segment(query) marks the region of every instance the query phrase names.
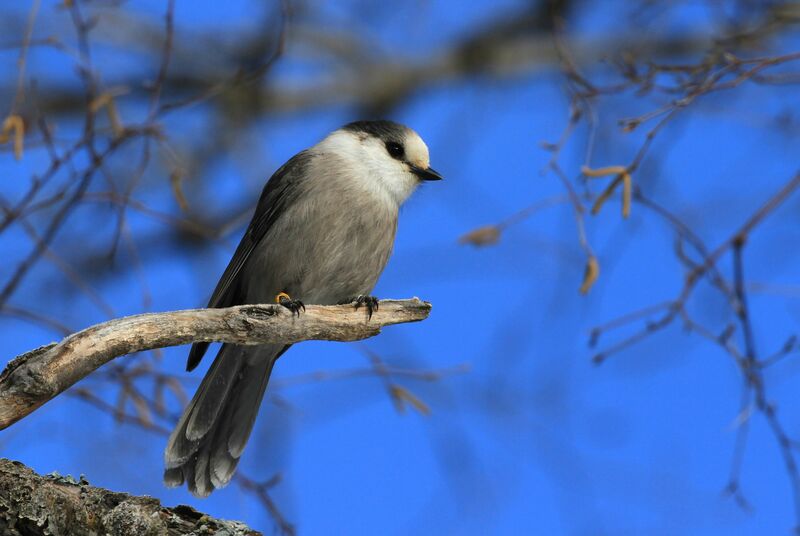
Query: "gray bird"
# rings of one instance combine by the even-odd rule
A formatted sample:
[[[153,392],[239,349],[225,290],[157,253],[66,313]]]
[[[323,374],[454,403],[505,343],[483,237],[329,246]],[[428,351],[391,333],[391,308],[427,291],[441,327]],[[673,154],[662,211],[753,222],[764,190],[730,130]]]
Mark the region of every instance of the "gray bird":
[[[370,317],[378,302],[370,294],[390,255],[396,231],[399,207],[422,181],[442,179],[429,165],[429,150],[417,132],[391,121],[358,121],[338,129],[317,144],[291,158],[267,182],[249,226],[214,291],[207,307],[216,308],[245,304],[278,302],[299,315],[304,303],[323,304],[353,303],[366,308]],[[203,497],[230,482],[251,432],[275,362],[290,345],[243,346],[224,344],[170,437],[165,452],[164,484],[173,488],[186,482],[193,495]],[[187,370],[195,369],[208,347],[208,343],[195,343],[188,354]]]

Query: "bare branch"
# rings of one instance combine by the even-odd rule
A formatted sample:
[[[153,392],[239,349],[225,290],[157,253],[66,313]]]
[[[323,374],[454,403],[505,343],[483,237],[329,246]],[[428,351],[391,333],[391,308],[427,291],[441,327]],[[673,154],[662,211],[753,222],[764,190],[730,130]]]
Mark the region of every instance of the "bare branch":
[[[308,306],[306,311],[297,317],[280,305],[244,305],[221,309],[199,309],[143,314],[116,319],[93,326],[69,336],[59,343],[52,343],[13,358],[0,376],[0,429],[4,429],[32,412],[101,366],[117,357],[141,351],[196,342],[220,342],[250,345],[269,343],[294,343],[306,340],[354,341],[377,335],[383,326],[424,320],[432,309],[430,303],[414,298],[409,300],[383,300],[368,320],[366,310],[357,310],[350,304],[335,306]]]

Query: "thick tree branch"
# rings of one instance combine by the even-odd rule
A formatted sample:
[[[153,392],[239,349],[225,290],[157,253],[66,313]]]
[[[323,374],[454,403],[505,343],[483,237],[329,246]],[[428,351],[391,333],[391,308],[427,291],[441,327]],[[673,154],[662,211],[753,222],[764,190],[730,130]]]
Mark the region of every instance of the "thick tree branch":
[[[4,429],[32,412],[104,364],[117,357],[141,351],[196,342],[220,342],[250,345],[269,343],[293,343],[308,340],[354,341],[377,335],[382,326],[424,320],[432,309],[430,303],[414,298],[409,300],[383,300],[369,320],[365,309],[356,310],[351,304],[335,306],[309,306],[297,317],[280,305],[245,305],[221,309],[199,309],[143,314],[116,319],[93,326],[69,336],[60,342],[43,346],[12,359],[0,375],[0,429]]]
[[[181,535],[196,534],[247,536],[260,534],[240,522],[226,521],[212,518],[188,506],[164,507],[155,498],[134,496],[91,486],[81,477],[80,481],[58,475],[40,476],[19,462],[0,458],[0,533],[9,536],[45,536],[95,534]]]

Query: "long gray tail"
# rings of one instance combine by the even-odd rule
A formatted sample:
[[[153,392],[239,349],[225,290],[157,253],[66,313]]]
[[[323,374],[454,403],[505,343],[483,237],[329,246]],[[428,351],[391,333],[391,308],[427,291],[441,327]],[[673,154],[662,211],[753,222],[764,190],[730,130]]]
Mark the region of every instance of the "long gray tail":
[[[227,485],[232,477],[251,432],[275,361],[289,347],[278,345],[242,346],[224,344],[221,348],[193,398],[187,407],[170,437],[165,452],[164,483],[170,487],[179,486],[186,482],[191,493],[199,497],[206,497],[215,489]]]

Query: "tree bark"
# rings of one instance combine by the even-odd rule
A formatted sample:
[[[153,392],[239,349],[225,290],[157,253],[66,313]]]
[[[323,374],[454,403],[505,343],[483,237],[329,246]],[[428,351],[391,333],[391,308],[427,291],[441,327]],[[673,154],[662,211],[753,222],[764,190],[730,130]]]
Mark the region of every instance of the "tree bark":
[[[63,536],[108,535],[167,536],[192,534],[238,536],[247,536],[260,534],[240,522],[215,519],[184,505],[169,508],[162,506],[157,499],[145,496],[139,497],[91,486],[82,476],[79,481],[69,476],[63,477],[55,473],[42,477],[21,463],[0,458],[0,534],[7,536]]]
[[[116,319],[90,327],[67,337],[59,343],[48,344],[12,359],[0,375],[0,429],[4,429],[33,411],[112,359],[134,352],[203,341],[251,345],[267,343],[289,344],[307,340],[355,341],[379,334],[381,326],[424,320],[432,309],[430,304],[415,298],[409,300],[383,300],[369,319],[365,308],[357,309],[351,304],[335,306],[309,306],[297,316],[280,305],[244,305],[219,309],[199,309],[137,315]]]

